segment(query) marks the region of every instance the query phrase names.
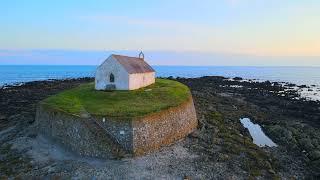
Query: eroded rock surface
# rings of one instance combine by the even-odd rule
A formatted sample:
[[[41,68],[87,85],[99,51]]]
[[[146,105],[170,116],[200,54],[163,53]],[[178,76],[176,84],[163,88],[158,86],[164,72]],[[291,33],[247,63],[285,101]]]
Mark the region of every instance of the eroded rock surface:
[[[20,86],[0,89],[0,136],[0,177],[49,177],[113,179],[180,179],[187,177],[194,179],[247,179],[252,176],[261,179],[279,178],[288,179],[319,178],[320,166],[319,152],[320,134],[320,103],[299,99],[299,95],[295,90],[285,91],[291,86],[284,87],[280,83],[244,81],[240,78],[230,81],[222,77],[202,77],[204,78],[188,79],[178,78],[177,80],[189,86],[192,92],[199,122],[198,130],[174,145],[162,148],[160,151],[136,158],[127,157],[107,159],[97,159],[80,157],[68,152],[53,142],[37,134],[34,123],[36,105],[40,100],[64,90],[92,80],[86,79],[33,82]],[[248,131],[241,124],[239,120],[242,117],[248,117],[256,123],[260,124],[265,132],[279,147],[273,148],[260,148],[253,144]]]

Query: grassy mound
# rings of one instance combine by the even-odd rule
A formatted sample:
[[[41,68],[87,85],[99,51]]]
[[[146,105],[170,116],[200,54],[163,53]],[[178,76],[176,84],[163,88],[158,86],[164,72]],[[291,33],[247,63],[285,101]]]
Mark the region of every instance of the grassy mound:
[[[178,106],[189,98],[190,92],[187,86],[175,81],[162,79],[156,79],[156,83],[147,87],[131,91],[96,91],[94,88],[94,83],[84,84],[78,87],[47,98],[42,102],[55,109],[61,110],[75,115],[79,115],[86,113],[97,116],[118,117],[134,117],[143,116],[147,114],[160,111],[172,107]]]

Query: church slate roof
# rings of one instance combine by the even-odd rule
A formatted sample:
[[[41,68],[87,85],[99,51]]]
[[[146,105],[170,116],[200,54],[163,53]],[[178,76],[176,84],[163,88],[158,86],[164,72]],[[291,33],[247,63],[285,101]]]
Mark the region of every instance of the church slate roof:
[[[141,58],[133,57],[118,55],[113,54],[112,56],[124,67],[129,74],[143,73],[154,72],[156,71],[145,61],[145,60]]]

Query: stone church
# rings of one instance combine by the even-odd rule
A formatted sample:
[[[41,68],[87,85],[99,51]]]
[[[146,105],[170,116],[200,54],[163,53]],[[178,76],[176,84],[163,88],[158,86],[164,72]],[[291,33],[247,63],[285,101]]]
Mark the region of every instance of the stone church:
[[[113,54],[108,57],[97,69],[95,77],[95,90],[133,90],[148,86],[155,83],[155,70],[146,62],[144,58],[144,54],[141,52],[138,57],[131,57]]]

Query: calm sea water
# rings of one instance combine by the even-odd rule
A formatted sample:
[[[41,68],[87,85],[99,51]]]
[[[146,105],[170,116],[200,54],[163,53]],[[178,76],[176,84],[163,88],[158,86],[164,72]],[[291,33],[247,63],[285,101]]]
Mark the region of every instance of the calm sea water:
[[[166,77],[171,76],[178,77],[192,77],[211,76],[240,77],[247,79],[252,79],[276,81],[280,81],[289,82],[301,85],[301,84],[312,85],[320,85],[320,67],[245,67],[215,66],[154,66],[154,68],[157,72],[157,76]],[[20,83],[21,82],[26,82],[38,80],[72,78],[85,77],[89,76],[93,77],[96,67],[97,66],[28,66],[19,65],[15,66],[0,66],[0,85]]]

